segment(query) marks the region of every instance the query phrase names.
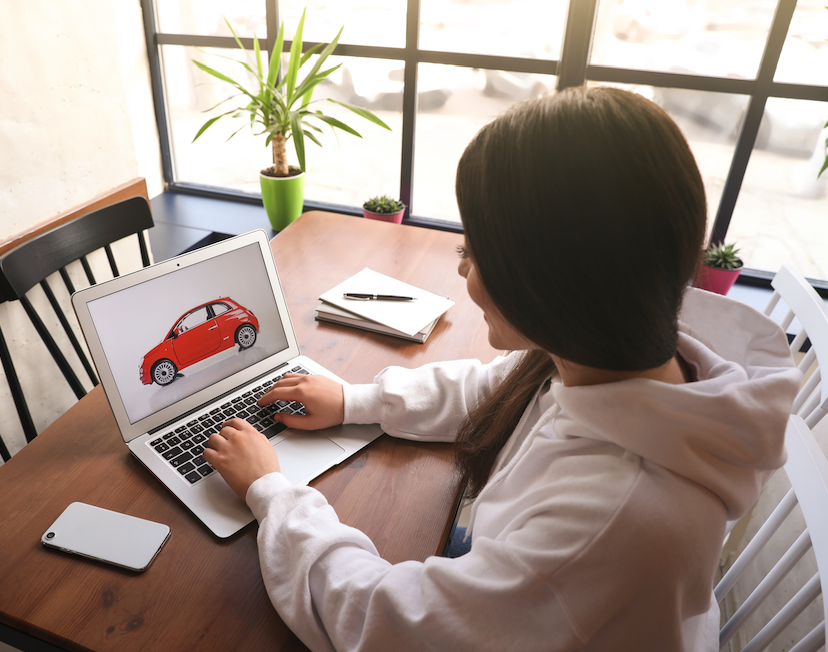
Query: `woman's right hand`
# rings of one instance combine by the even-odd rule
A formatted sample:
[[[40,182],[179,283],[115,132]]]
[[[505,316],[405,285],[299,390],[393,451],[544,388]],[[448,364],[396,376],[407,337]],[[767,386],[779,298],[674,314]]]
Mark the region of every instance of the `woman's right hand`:
[[[279,400],[296,401],[305,405],[306,416],[294,415],[276,412],[270,416],[276,421],[283,423],[290,428],[313,430],[341,424],[344,420],[344,401],[342,385],[334,380],[321,375],[308,375],[288,373],[270,388],[268,392],[257,401],[258,405],[263,406]]]

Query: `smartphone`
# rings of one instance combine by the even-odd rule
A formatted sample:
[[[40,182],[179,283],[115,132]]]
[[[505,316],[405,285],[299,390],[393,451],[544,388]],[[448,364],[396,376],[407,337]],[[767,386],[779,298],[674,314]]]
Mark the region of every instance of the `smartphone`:
[[[145,571],[170,536],[170,528],[162,524],[79,502],[71,503],[41,537],[43,545],[139,572]]]

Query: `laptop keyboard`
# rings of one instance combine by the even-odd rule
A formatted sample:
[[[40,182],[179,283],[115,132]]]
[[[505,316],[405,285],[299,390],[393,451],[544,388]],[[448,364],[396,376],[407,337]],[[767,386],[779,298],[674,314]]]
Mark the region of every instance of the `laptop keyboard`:
[[[280,374],[227,401],[219,406],[191,419],[187,423],[149,441],[148,445],[183,477],[191,484],[195,484],[215,471],[203,458],[202,453],[206,447],[208,437],[221,429],[224,422],[234,417],[244,419],[270,439],[288,428],[284,424],[275,422],[271,417],[276,412],[305,415],[304,405],[294,401],[278,401],[263,407],[256,405],[256,401],[267,392],[270,386],[282,378]],[[297,366],[285,373],[311,374],[303,367]]]

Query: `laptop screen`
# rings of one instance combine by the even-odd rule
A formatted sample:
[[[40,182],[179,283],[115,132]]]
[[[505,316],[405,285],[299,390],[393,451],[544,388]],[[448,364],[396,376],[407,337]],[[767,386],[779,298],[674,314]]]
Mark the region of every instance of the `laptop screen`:
[[[259,246],[251,244],[185,267],[88,302],[90,316],[129,420],[133,424],[264,359],[288,348],[288,342]]]

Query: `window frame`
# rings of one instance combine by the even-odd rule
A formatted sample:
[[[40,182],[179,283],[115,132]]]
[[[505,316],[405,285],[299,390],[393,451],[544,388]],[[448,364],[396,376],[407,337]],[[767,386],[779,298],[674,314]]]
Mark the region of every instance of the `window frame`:
[[[748,97],[748,104],[712,227],[711,241],[722,241],[726,236],[757,136],[767,100],[771,98],[828,101],[828,87],[774,81],[774,76],[798,0],[778,0],[755,80],[631,69],[592,64],[590,58],[598,12],[598,0],[569,0],[560,59],[538,59],[425,50],[419,50],[420,0],[408,0],[405,46],[401,48],[338,44],[335,55],[395,60],[404,63],[404,76],[399,197],[410,209],[406,224],[463,232],[459,224],[416,214],[416,203],[412,201],[417,103],[417,69],[419,64],[428,63],[557,76],[556,91],[590,82],[641,85],[744,95]],[[158,32],[155,14],[155,0],[141,0],[144,19],[155,109],[160,138],[163,174],[168,190],[261,204],[260,196],[229,189],[222,190],[174,181],[169,125],[165,103],[160,48],[165,45],[229,48],[237,47],[232,37],[173,34]],[[271,52],[279,26],[278,0],[265,0],[267,38],[261,41],[263,51]],[[360,208],[311,201],[305,200],[305,208],[360,215]],[[764,284],[774,275],[772,271],[745,269],[741,275]],[[828,289],[828,281],[813,281],[819,289]],[[245,47],[253,48],[252,38],[241,38]],[[291,42],[285,41],[283,50],[288,53]],[[316,42],[305,42],[305,50],[314,46]]]

